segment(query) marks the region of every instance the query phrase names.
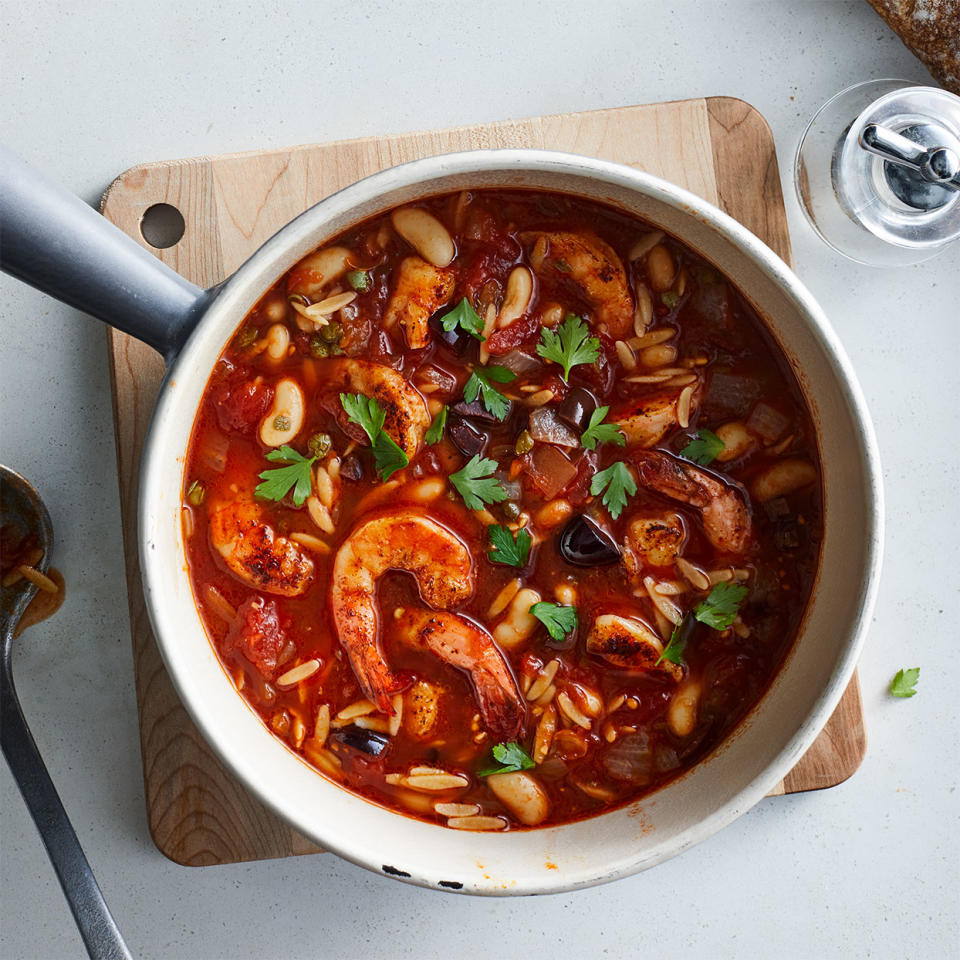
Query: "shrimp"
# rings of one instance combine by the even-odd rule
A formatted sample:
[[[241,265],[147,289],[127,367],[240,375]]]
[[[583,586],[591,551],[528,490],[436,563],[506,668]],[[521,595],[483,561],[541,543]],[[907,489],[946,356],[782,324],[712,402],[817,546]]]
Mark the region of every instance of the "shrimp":
[[[405,336],[409,349],[421,349],[431,341],[427,321],[435,311],[449,302],[454,290],[455,278],[453,271],[436,267],[419,257],[411,256],[403,260],[396,271],[396,283],[383,320],[383,327],[388,330],[398,324]]]
[[[272,526],[264,522],[262,507],[253,501],[240,500],[211,504],[209,511],[209,533],[211,544],[221,556],[232,573],[247,584],[269,593],[291,597],[304,593],[312,582],[314,570],[313,561],[296,543],[282,536],[277,536]]]
[[[609,418],[617,423],[626,438],[627,444],[648,448],[658,443],[677,424],[678,418],[677,408],[681,391],[673,393],[661,393],[627,401],[614,407]],[[694,389],[691,399],[690,414],[695,411],[700,399],[700,389]]]
[[[580,287],[585,298],[595,310],[594,318],[599,328],[618,340],[629,335],[633,328],[634,306],[623,264],[614,250],[597,236],[563,232],[530,231],[520,234],[522,240],[533,245],[530,261],[535,273],[555,278],[566,278]]]
[[[346,651],[356,676],[368,698],[376,703],[381,711],[393,715],[390,697],[403,683],[391,673],[379,647],[379,620],[375,596],[377,579],[388,570],[403,570],[415,575],[422,598],[435,609],[447,609],[467,599],[473,592],[473,570],[469,550],[455,534],[432,519],[412,511],[397,511],[365,520],[344,540],[335,557],[331,590],[331,604],[339,641]]]
[[[516,740],[523,734],[525,714],[524,702],[507,661],[488,631],[464,617],[448,612],[419,610],[406,612],[401,618],[404,642],[431,652],[444,662],[469,674],[486,728],[499,743]]]
[[[348,392],[357,392],[376,399],[385,413],[384,431],[401,447],[410,461],[414,458],[422,445],[426,431],[431,421],[424,399],[412,384],[407,381],[399,371],[387,366],[364,360],[353,358],[338,361],[331,365],[331,382],[337,383]]]
[[[586,651],[606,660],[618,668],[655,673],[675,681],[681,680],[683,676],[683,667],[661,658],[664,646],[654,630],[641,620],[610,614],[602,614],[595,619],[586,640]]]
[[[671,567],[680,553],[686,536],[682,518],[676,513],[654,515],[634,515],[629,521],[624,542],[623,561],[629,572],[638,577],[646,567]]]
[[[739,488],[689,463],[661,451],[635,450],[630,454],[637,467],[639,483],[648,489],[680,502],[689,504],[700,512],[705,535],[715,549],[721,552],[740,555],[746,553],[751,539],[751,517],[744,494]]]

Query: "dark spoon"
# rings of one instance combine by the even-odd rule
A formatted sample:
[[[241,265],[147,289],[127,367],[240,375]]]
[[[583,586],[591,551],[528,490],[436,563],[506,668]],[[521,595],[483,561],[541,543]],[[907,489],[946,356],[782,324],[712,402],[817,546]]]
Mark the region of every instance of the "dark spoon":
[[[0,746],[42,838],[90,957],[105,960],[131,960],[131,955],[106,904],[23,715],[13,681],[11,655],[14,629],[38,588],[28,580],[23,579],[14,585],[0,587],[0,630],[2,634],[2,652],[0,656]],[[50,517],[38,493],[23,477],[0,465],[0,527],[11,527],[24,537],[32,536],[44,551],[43,559],[35,566],[42,572],[46,571],[53,538]]]

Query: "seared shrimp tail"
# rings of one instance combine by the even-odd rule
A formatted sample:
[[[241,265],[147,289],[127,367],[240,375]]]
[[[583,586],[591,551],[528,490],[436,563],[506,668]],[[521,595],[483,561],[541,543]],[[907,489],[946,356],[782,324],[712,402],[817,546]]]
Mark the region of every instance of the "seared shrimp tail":
[[[516,740],[522,735],[525,717],[525,705],[507,661],[490,634],[477,624],[463,617],[447,612],[418,611],[408,615],[404,637],[407,642],[430,651],[443,661],[467,673],[470,677],[485,726],[498,743]]]
[[[376,702],[382,712],[392,714],[389,696],[399,688],[401,682],[391,672],[380,647],[380,626],[376,603],[376,584],[379,577],[390,570],[406,571],[416,578],[422,598],[432,606],[441,608],[458,604],[473,592],[472,563],[468,549],[455,534],[435,521],[414,512],[397,512],[372,517],[364,522],[344,541],[335,558],[331,591],[331,604],[338,638],[349,658],[355,674],[369,699]]]
[[[704,532],[711,544],[719,551],[739,555],[747,553],[751,538],[751,518],[746,499],[741,489],[687,462],[661,451],[633,449],[631,456],[637,468],[640,485],[679,502],[686,503],[700,511]]]

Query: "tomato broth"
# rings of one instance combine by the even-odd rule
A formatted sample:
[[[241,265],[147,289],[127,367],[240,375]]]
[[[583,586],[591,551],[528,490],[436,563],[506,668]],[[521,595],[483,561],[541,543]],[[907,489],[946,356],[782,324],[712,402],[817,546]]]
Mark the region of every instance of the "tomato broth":
[[[527,191],[474,191],[438,196],[366,221],[330,241],[280,279],[245,319],[212,373],[194,425],[185,474],[183,512],[190,575],[202,620],[232,682],[273,733],[324,776],[391,809],[459,829],[500,830],[556,824],[598,814],[653,791],[695,764],[722,741],[761,697],[794,641],[815,578],[821,541],[822,497],[815,431],[796,379],[760,318],[730,282],[676,239],[612,208],[568,196]]]

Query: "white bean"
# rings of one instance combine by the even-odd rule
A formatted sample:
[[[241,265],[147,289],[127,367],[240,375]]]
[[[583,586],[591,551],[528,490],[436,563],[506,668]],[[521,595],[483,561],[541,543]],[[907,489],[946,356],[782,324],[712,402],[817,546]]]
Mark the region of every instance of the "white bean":
[[[455,247],[452,237],[440,221],[423,209],[412,207],[406,207],[393,212],[391,216],[392,224],[399,234],[426,260],[437,267],[446,267],[455,257]]]
[[[737,459],[747,453],[755,443],[754,438],[743,423],[738,421],[731,421],[716,428],[716,435],[724,444],[724,449],[718,453],[716,459],[721,462],[726,462]]]
[[[701,686],[700,681],[691,679],[680,685],[677,689],[670,703],[668,711],[668,723],[673,733],[679,737],[689,736],[693,731],[696,723],[701,692]]]
[[[351,251],[344,247],[334,246],[316,252],[307,257],[296,265],[291,273],[292,285],[289,292],[302,294],[310,298],[325,286],[340,277],[351,264]]]
[[[531,299],[533,290],[533,281],[531,272],[525,267],[518,266],[513,269],[508,277],[504,301],[497,319],[497,326],[501,329],[507,327],[525,313]]]
[[[676,271],[673,259],[668,249],[658,242],[649,252],[647,256],[647,271],[652,289],[658,294],[669,290],[673,283]]]
[[[541,600],[541,595],[536,591],[530,588],[523,588],[515,595],[508,608],[505,618],[494,628],[493,635],[499,645],[508,649],[517,646],[529,638],[535,630],[539,622],[529,611],[530,607]]]
[[[277,382],[273,403],[260,425],[260,437],[265,446],[278,447],[290,442],[299,432],[303,425],[305,414],[305,402],[302,390],[297,382],[287,377]]]
[[[286,356],[290,341],[289,331],[286,325],[282,323],[275,323],[268,328],[266,336],[266,353],[269,358],[274,361],[282,360]]]
[[[815,482],[818,475],[817,470],[810,461],[800,458],[788,458],[774,463],[755,476],[750,487],[752,494],[758,501],[763,502],[792,493]]]
[[[517,820],[528,826],[533,826],[542,822],[549,814],[549,800],[544,789],[535,777],[523,770],[514,772],[494,774],[487,777],[486,781],[492,791]]]
[[[446,480],[442,477],[431,477],[406,485],[405,494],[415,501],[423,503],[431,502],[442,496],[446,489]]]

